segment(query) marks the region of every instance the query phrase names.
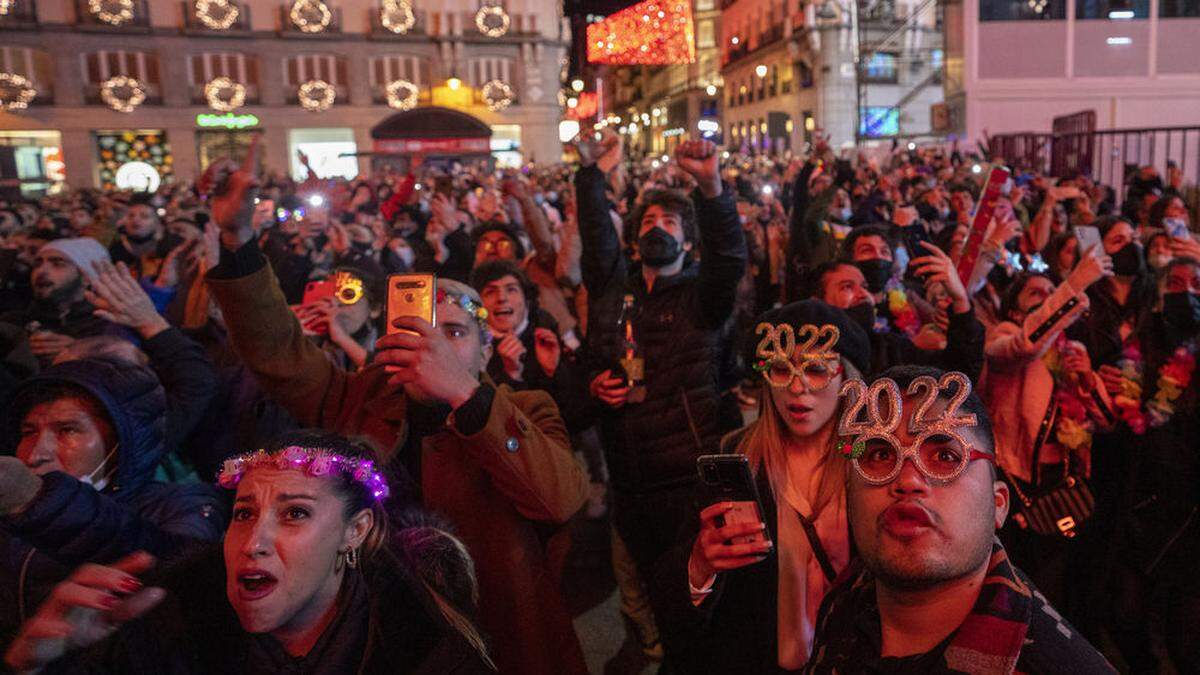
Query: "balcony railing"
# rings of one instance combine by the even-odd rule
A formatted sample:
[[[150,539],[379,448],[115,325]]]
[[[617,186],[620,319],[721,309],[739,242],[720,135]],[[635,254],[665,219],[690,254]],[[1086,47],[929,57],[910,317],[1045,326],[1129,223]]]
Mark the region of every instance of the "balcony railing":
[[[98,14],[92,11],[89,0],[76,0],[75,4],[76,14],[76,26],[83,30],[148,32],[150,28],[150,21],[149,6],[147,0],[132,0],[132,17],[118,24],[114,24],[104,20]],[[119,8],[119,3],[101,1],[101,6],[104,10],[115,14]]]

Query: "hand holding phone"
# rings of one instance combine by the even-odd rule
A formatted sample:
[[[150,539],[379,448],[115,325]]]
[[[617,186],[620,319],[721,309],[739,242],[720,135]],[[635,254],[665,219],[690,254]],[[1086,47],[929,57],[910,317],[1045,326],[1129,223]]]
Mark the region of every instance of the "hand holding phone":
[[[722,455],[705,455],[697,458],[697,467],[711,504],[700,512],[700,531],[694,543],[688,566],[689,578],[694,586],[702,586],[718,571],[735,569],[759,562],[774,548],[762,516],[763,510],[747,458],[742,455],[726,454]]]
[[[403,331],[395,325],[396,319],[408,316],[419,317],[432,326],[436,326],[436,276],[432,274],[393,274],[388,277],[387,310],[387,335]]]

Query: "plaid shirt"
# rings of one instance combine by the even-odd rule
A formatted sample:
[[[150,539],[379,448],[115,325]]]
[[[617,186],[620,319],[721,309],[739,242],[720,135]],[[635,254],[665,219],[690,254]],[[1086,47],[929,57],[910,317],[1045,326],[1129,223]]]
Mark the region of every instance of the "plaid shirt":
[[[1057,612],[1010,561],[998,538],[994,543],[986,577],[970,614],[952,634],[927,653],[902,657],[881,657],[881,628],[873,575],[861,568],[827,596],[819,615],[813,655],[803,672],[815,674],[902,673],[961,673],[984,674],[1013,673],[1070,673],[1074,675],[1115,672],[1111,665]]]

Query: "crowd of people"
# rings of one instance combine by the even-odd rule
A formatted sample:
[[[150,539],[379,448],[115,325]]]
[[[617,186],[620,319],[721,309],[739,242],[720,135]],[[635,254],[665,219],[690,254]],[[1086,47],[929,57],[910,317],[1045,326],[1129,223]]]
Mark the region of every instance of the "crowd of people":
[[[1131,168],[1122,185],[1102,185],[1081,174],[1054,177],[948,146],[897,147],[876,156],[832,151],[822,139],[797,157],[730,154],[707,140],[682,140],[667,161],[633,161],[607,128],[569,144],[570,162],[511,169],[423,156],[351,181],[309,174],[302,182],[261,171],[256,147],[211,165],[197,184],[168,183],[152,194],[78,189],[0,204],[0,548],[0,649],[13,672],[228,673],[587,673],[568,603],[573,525],[583,518],[611,524],[613,570],[628,635],[663,673],[1200,673],[1200,641],[1188,636],[1200,613],[1200,584],[1187,563],[1200,553],[1200,386],[1193,377],[1200,334],[1200,234],[1196,234],[1197,190],[1178,169]],[[435,274],[431,316],[391,315],[391,300],[407,274]]]

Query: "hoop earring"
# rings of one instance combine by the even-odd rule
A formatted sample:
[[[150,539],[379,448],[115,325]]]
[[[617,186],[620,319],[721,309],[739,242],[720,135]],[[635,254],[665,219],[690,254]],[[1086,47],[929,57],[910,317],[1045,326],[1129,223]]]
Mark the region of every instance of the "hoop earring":
[[[351,569],[356,569],[358,564],[358,550],[355,548],[348,548],[344,553],[344,560],[347,567]]]

